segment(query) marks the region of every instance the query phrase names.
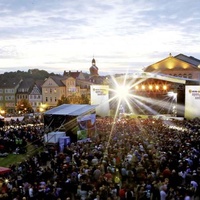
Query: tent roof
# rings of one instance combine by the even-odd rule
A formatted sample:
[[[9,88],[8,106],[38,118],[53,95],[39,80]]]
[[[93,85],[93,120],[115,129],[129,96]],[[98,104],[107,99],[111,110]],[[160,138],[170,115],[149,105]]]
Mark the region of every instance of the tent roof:
[[[44,113],[44,115],[64,115],[73,116],[77,116],[81,115],[86,114],[91,111],[95,111],[95,109],[96,105],[80,104],[63,104],[61,105],[56,107],[49,110]]]
[[[0,175],[10,172],[12,170],[10,168],[2,167],[0,167]]]

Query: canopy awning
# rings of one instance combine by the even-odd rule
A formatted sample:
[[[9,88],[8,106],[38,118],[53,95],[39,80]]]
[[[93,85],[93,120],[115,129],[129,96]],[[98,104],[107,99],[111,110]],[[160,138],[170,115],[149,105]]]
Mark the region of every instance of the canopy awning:
[[[96,105],[80,104],[63,104],[61,105],[56,107],[49,110],[44,113],[44,115],[57,115],[74,116],[78,116],[86,114],[90,112],[94,112],[96,107]]]
[[[11,169],[9,168],[4,167],[0,167],[0,175],[1,175],[11,172]]]

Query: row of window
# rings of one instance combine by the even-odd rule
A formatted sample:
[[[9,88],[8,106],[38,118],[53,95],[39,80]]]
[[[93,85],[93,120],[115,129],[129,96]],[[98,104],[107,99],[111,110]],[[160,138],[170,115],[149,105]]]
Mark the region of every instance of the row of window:
[[[51,97],[47,97],[45,98],[46,102],[53,102],[53,98]],[[57,97],[54,97],[54,102],[57,102]]]
[[[49,88],[49,93],[52,94],[53,92],[56,93],[58,91],[55,89]],[[48,93],[48,89],[47,90],[46,88],[45,93]]]
[[[48,93],[52,94],[53,93],[57,93],[57,90],[56,89],[48,88],[50,89],[45,89],[45,90],[46,95]],[[77,88],[75,87],[71,87],[67,88],[67,91],[70,92],[76,92],[77,90]],[[66,91],[65,90],[64,88],[62,92]]]
[[[30,99],[41,99],[41,95],[30,95]]]
[[[41,99],[41,95],[30,95],[30,99],[32,100],[36,100]],[[14,95],[10,96],[12,95],[8,96],[5,96],[5,100],[15,100],[15,96]],[[28,99],[28,96],[26,95],[20,95],[19,94],[18,99]],[[68,91],[70,93],[74,93],[76,92],[76,88],[69,88]],[[52,102],[53,102],[52,97],[50,97],[46,97],[46,102],[48,102],[48,98],[49,98],[49,101]],[[4,100],[3,96],[0,96],[0,101],[3,101]],[[55,97],[54,101],[57,102],[57,98]]]
[[[71,86],[76,84],[74,80],[69,80],[68,81],[67,80],[65,84],[67,85],[65,86]],[[51,86],[55,83],[54,82],[53,83],[50,79],[49,82],[47,83],[50,87]]]
[[[75,81],[68,81],[66,84],[66,86],[74,86],[75,85]]]
[[[41,95],[30,95],[30,99],[41,99]],[[13,96],[5,96],[5,100],[14,100],[15,98],[15,96],[11,95]],[[19,94],[18,99],[28,99],[27,96],[28,95],[20,95]],[[4,100],[3,99],[3,96],[0,96],[0,101]]]
[[[179,73],[181,74],[168,74],[171,76],[180,77],[192,79],[192,77],[193,77],[191,73],[189,74],[183,74]]]
[[[32,107],[38,107],[43,104],[40,102],[31,102]]]
[[[17,90],[19,91],[17,92],[28,92],[29,88],[21,88]]]
[[[0,93],[3,93],[3,91],[7,94],[11,94],[15,93],[15,90],[13,89],[4,89],[6,90],[0,89]]]
[[[40,107],[42,104],[42,102],[30,102],[33,108],[34,107]],[[15,103],[11,102],[6,102],[6,107],[15,107]],[[4,105],[2,104],[0,104],[0,107]]]
[[[5,100],[9,100],[7,101],[11,100],[15,100],[15,96],[13,95],[11,96],[5,96]],[[2,96],[0,96],[0,101],[3,101],[4,99],[4,97]]]
[[[13,107],[14,108],[15,107],[15,103],[11,102],[13,103],[8,102],[7,101],[5,106],[8,108],[9,107]]]

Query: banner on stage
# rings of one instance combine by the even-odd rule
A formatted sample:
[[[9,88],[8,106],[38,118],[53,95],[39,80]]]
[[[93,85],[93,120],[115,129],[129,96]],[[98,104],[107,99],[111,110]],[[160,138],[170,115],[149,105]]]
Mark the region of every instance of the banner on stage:
[[[96,128],[96,114],[88,114],[90,115],[81,116],[80,115],[77,119],[79,130],[77,132],[77,139],[80,140],[87,139],[85,138],[90,138],[91,136],[95,134]]]

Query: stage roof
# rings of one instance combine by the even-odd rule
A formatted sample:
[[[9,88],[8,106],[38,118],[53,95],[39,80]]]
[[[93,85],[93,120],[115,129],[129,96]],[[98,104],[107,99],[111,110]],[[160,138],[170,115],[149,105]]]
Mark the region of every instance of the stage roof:
[[[51,109],[45,112],[44,115],[61,115],[74,116],[78,116],[86,114],[90,112],[94,112],[96,107],[96,105],[80,104],[63,104],[59,106]]]

